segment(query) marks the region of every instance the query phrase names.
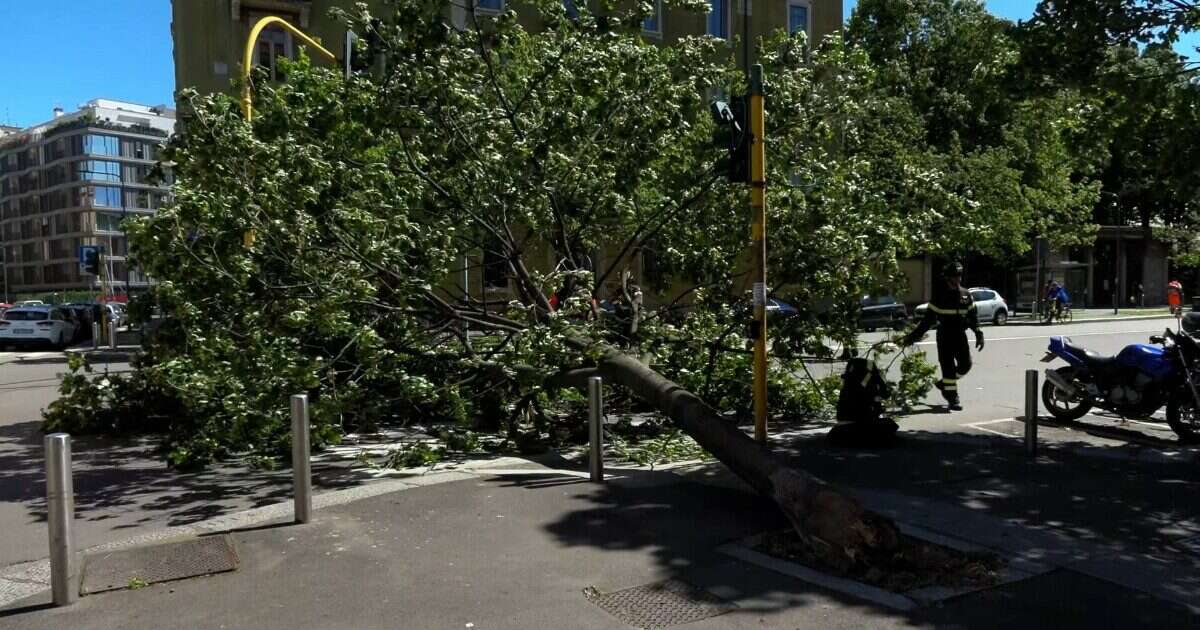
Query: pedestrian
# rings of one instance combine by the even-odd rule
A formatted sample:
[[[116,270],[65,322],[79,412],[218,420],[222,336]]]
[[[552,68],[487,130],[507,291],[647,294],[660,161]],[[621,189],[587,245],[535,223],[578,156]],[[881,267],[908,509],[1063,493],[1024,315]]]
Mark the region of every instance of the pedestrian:
[[[1135,294],[1137,301],[1137,307],[1145,307],[1145,295],[1144,288],[1141,282],[1137,282],[1135,285]]]
[[[1171,314],[1177,316],[1182,313],[1183,293],[1183,288],[1181,283],[1177,280],[1171,280],[1167,286],[1167,299]]]
[[[929,303],[924,317],[915,329],[902,339],[903,345],[911,345],[923,337],[930,327],[937,323],[936,345],[942,377],[935,385],[941,392],[951,410],[962,410],[958,391],[958,382],[971,368],[970,346],[966,336],[967,329],[974,331],[976,349],[982,351],[985,345],[983,335],[978,325],[977,310],[969,292],[961,285],[963,270],[961,263],[953,262],[946,265],[943,271],[944,284],[937,289]]]

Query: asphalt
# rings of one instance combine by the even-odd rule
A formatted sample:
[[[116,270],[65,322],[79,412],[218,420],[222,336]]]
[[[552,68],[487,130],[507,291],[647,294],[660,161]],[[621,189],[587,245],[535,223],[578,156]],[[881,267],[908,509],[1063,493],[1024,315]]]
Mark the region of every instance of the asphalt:
[[[417,486],[319,509],[316,522],[301,527],[258,522],[232,534],[243,564],[236,573],[92,596],[67,609],[49,609],[45,593],[14,603],[0,615],[0,627],[177,628],[431,628],[626,627],[581,597],[586,586],[611,591],[678,576],[734,603],[738,610],[687,628],[1014,627],[1179,627],[1198,624],[1192,614],[1200,597],[1200,515],[1189,499],[1200,489],[1195,450],[1181,447],[1161,427],[1118,425],[1111,419],[1090,417],[1076,427],[1042,426],[1043,454],[1032,461],[1021,452],[1019,390],[1022,370],[1038,365],[1048,334],[1071,334],[1084,344],[1109,353],[1161,330],[1172,319],[1024,329],[988,328],[988,346],[962,391],[967,412],[950,414],[936,402],[900,420],[907,439],[892,449],[859,452],[829,448],[818,434],[822,427],[776,443],[782,455],[848,489],[872,508],[907,523],[1046,565],[1046,571],[1019,582],[904,614],[732,559],[714,550],[727,542],[783,524],[774,506],[744,492],[720,465],[653,473],[633,471],[601,488],[561,473],[481,474],[476,480]],[[235,522],[247,507],[280,519],[273,505],[288,498],[290,474],[231,467],[191,476],[167,471],[148,443],[77,441],[77,515],[82,548],[175,525]],[[0,564],[45,556],[40,449],[34,418],[53,394],[63,358],[0,367]],[[375,479],[359,470],[337,466],[317,475],[323,491],[339,495]]]
[[[853,488],[868,505],[886,512],[893,507],[906,519],[944,535],[985,543],[1008,559],[1035,558],[1044,569],[1029,579],[910,611],[898,611],[730,558],[716,548],[749,535],[787,526],[771,503],[727,484],[719,466],[683,472],[622,472],[602,486],[552,471],[486,474],[479,478],[410,489],[319,511],[316,521],[307,525],[269,524],[232,533],[242,566],[235,572],[86,597],[67,608],[49,608],[47,595],[30,598],[0,614],[4,628],[288,628],[629,628],[587,600],[585,588],[607,593],[675,577],[708,591],[736,607],[730,613],[683,626],[690,628],[1146,628],[1185,627],[1200,622],[1181,600],[1195,601],[1197,558],[1161,550],[1153,567],[1140,560],[1171,536],[1155,529],[1155,520],[1194,520],[1197,511],[1178,507],[1165,513],[1170,501],[1194,494],[1196,474],[1173,469],[1150,472],[1140,482],[1154,490],[1123,497],[1140,480],[1123,466],[1085,468],[1031,485],[1028,477],[1079,463],[1057,457],[1027,465],[1005,447],[985,442],[968,454],[934,441],[873,453],[843,452],[811,437],[793,446],[792,456],[835,479],[858,479],[868,483]],[[1019,498],[976,505],[967,500],[1006,493]],[[1057,493],[1043,490],[1084,478]],[[1090,492],[1086,500],[1076,501],[1076,492]]]

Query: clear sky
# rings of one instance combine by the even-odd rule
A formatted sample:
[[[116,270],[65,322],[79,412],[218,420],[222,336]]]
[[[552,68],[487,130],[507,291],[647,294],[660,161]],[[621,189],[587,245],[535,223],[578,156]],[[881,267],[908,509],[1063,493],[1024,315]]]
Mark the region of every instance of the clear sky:
[[[28,126],[49,120],[56,104],[70,111],[82,103],[95,98],[110,98],[152,105],[173,103],[174,80],[170,0],[0,0],[0,124]]]
[[[0,0],[0,124],[27,126],[51,119],[54,105],[69,110],[92,98],[111,98],[153,105],[173,102],[174,84],[170,0]],[[1030,17],[1038,0],[987,0],[988,9],[1013,21]],[[1200,59],[1193,49],[1200,44],[1200,35],[1192,34],[1178,47],[1185,54]],[[856,4],[856,0],[843,1],[847,16]]]

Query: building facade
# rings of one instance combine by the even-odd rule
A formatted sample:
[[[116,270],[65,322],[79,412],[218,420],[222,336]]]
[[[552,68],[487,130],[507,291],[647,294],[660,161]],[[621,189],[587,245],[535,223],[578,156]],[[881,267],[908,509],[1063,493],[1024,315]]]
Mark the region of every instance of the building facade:
[[[244,47],[252,25],[264,16],[273,15],[287,19],[341,57],[346,49],[347,34],[343,26],[329,17],[329,9],[336,7],[352,9],[359,0],[173,0],[172,28],[177,89],[194,88],[203,93],[230,91],[232,82],[239,74]],[[665,8],[660,0],[656,0],[656,11],[642,26],[648,40],[670,42],[685,36],[707,34],[730,41],[731,51],[743,66],[753,53],[753,42],[778,30],[805,31],[811,39],[819,39],[842,28],[843,0],[708,0],[711,12],[703,14]],[[291,34],[279,27],[265,29],[255,46],[254,64],[275,70],[275,61],[281,57],[295,57],[298,48]],[[473,0],[474,10],[479,15],[493,15],[512,8],[521,14],[521,2],[512,0]],[[461,27],[467,24],[467,2],[447,1],[447,10],[452,21]],[[380,0],[368,0],[367,5],[376,13],[384,9]],[[584,0],[565,0],[569,7]],[[314,58],[317,63],[329,62]]]
[[[8,292],[16,296],[72,291],[100,291],[101,277],[79,273],[79,247],[92,244],[104,247],[104,278],[116,294],[147,287],[148,280],[127,264],[128,245],[121,223],[127,217],[150,214],[163,204],[169,193],[168,182],[152,183],[149,176],[156,162],[160,146],[175,129],[175,111],[165,106],[153,107],[98,98],[85,104],[78,111],[67,114],[56,108],[51,121],[0,136],[0,253]]]
[[[333,7],[351,9],[359,0],[173,0],[172,26],[177,89],[195,88],[199,93],[232,92],[234,80],[240,75],[242,58],[251,27],[264,16],[279,16],[291,22],[338,56],[337,67],[344,67],[348,36],[344,26],[328,15]],[[648,41],[670,43],[687,36],[707,34],[728,41],[729,51],[743,68],[753,61],[753,42],[777,31],[804,31],[814,42],[841,29],[843,14],[843,0],[708,0],[710,11],[704,14],[667,8],[657,0],[655,13],[643,22],[643,34]],[[469,273],[447,281],[447,286],[466,287],[472,297],[488,304],[504,305],[514,297],[506,263],[482,253],[463,262]],[[467,28],[472,9],[481,18],[513,9],[526,28],[539,28],[518,0],[446,0],[447,21],[459,28]],[[294,37],[284,29],[270,26],[261,33],[253,53],[253,64],[269,69],[273,77],[279,58],[295,58],[298,52]],[[627,268],[640,280],[653,273],[653,257],[640,250],[628,262]],[[592,269],[605,269],[617,252],[600,247],[588,257]],[[548,247],[539,249],[545,260],[538,267],[548,271],[558,266]],[[378,0],[367,0],[368,8],[380,16],[385,4]],[[565,0],[568,13],[586,0]],[[313,55],[314,64],[334,64],[329,61]],[[614,278],[604,292],[612,292],[619,283]],[[648,304],[656,299],[648,296]]]

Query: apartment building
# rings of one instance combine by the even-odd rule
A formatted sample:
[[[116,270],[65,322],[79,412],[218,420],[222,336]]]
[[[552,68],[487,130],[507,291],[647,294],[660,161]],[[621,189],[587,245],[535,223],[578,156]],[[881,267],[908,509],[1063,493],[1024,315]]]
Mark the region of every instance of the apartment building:
[[[153,213],[168,197],[167,182],[156,184],[148,181],[161,144],[174,131],[175,111],[165,105],[156,107],[96,98],[69,114],[56,107],[51,121],[0,135],[0,249],[8,292],[17,295],[81,290],[98,291],[102,285],[99,277],[79,272],[78,250],[82,245],[99,245],[105,249],[105,275],[117,294],[147,287],[148,279],[127,264],[128,245],[121,223],[127,217]]]
[[[172,0],[174,55],[177,89],[192,87],[203,93],[228,91],[232,80],[238,76],[245,44],[252,24],[267,15],[284,17],[340,56],[344,54],[347,36],[344,27],[328,16],[332,7],[352,9],[358,0]],[[742,65],[752,61],[753,47],[746,44],[777,30],[804,30],[811,38],[819,39],[840,29],[843,15],[843,0],[708,0],[711,10],[707,15],[666,8],[657,0],[656,12],[642,24],[646,37],[653,41],[672,42],[683,36],[706,34],[731,41],[731,51]],[[265,29],[256,44],[254,64],[269,68],[274,74],[276,59],[296,56],[297,46],[291,34],[279,27]],[[517,0],[473,0],[476,14],[496,14],[512,8],[521,14],[521,2]],[[453,22],[464,26],[468,16],[463,6],[468,3],[447,0],[447,10]],[[380,0],[370,0],[366,3],[376,12],[384,10]],[[582,0],[565,0],[569,10]],[[735,38],[743,43],[734,46]]]

